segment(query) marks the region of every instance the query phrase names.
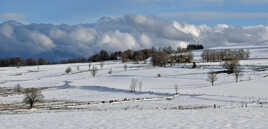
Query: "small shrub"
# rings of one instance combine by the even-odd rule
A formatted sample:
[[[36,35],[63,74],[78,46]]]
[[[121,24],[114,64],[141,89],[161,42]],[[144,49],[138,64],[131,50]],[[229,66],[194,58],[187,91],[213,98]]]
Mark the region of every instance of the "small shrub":
[[[18,93],[24,92],[23,91],[23,89],[20,84],[18,84],[14,87],[14,91]]]
[[[124,97],[123,101],[129,101],[131,99],[125,98]]]
[[[167,97],[166,100],[172,100],[174,98],[170,97]]]
[[[67,74],[71,73],[72,70],[71,67],[67,67],[65,71],[66,75]]]
[[[108,72],[108,74],[112,74],[112,67]]]
[[[196,62],[193,62],[192,68],[196,68],[197,67]]]

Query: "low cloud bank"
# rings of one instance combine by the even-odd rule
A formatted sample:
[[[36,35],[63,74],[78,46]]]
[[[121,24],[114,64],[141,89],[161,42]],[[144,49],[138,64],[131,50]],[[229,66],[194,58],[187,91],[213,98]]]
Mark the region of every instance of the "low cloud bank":
[[[72,25],[34,24],[24,24],[13,21],[4,22],[0,24],[0,58],[13,57],[44,57],[53,60],[57,60],[72,57],[86,57],[103,49],[110,51],[133,49],[140,49],[145,48],[170,46],[174,48],[181,47],[185,47],[187,43],[198,43],[202,44],[206,47],[224,46],[233,45],[261,45],[268,41],[268,26],[263,25],[239,27],[225,25],[223,24],[214,26],[202,25],[194,25],[161,19],[152,16],[134,15],[127,15],[118,18],[106,17],[102,17],[96,23]]]

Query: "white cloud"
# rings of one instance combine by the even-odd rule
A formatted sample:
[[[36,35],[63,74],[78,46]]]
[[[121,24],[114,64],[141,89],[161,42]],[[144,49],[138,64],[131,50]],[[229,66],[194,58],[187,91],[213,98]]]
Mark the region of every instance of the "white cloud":
[[[53,42],[50,38],[45,35],[38,32],[30,32],[29,36],[28,34],[30,40],[38,46],[43,48],[46,49],[50,49],[55,47],[54,43]]]
[[[102,37],[98,45],[102,48],[110,50],[119,50],[134,49],[138,48],[138,45],[135,38],[130,34],[126,33],[123,33],[118,30],[115,30],[117,31],[105,33]]]
[[[56,58],[73,57],[83,56],[86,57],[102,49],[105,49],[109,51],[133,49],[151,48],[152,46],[157,47],[163,47],[170,46],[175,48],[179,46],[181,47],[185,47],[187,43],[196,41],[203,44],[207,47],[220,46],[224,46],[230,44],[246,44],[257,43],[268,40],[268,26],[262,25],[256,26],[236,27],[223,24],[214,26],[202,25],[192,25],[175,21],[171,22],[166,20],[150,16],[136,15],[126,15],[126,16],[115,18],[101,18],[97,23],[76,25],[61,25],[39,24],[32,24],[26,25],[13,22],[0,23],[0,50],[2,53],[0,57],[13,56],[28,56],[26,57],[43,56],[52,59]]]
[[[196,27],[193,25],[181,24],[177,22],[173,22],[174,27],[179,30],[185,33],[195,35],[193,36],[199,37],[200,33],[200,30]]]
[[[25,15],[24,17],[24,14],[14,13],[2,13],[1,15],[0,13],[0,18],[8,20],[20,20],[24,19]]]
[[[70,38],[76,41],[84,43],[88,43],[93,41],[94,40],[95,40],[97,33],[94,29],[90,28],[86,28],[80,27],[76,29],[70,33]]]
[[[139,39],[140,43],[140,45],[144,47],[145,48],[151,48],[153,45],[152,39],[147,35],[144,33],[142,34],[141,34]]]
[[[205,11],[199,11],[197,12],[179,12],[165,13],[159,14],[159,16],[164,17],[171,17],[175,18],[179,20],[189,20],[193,21],[200,20],[198,21],[207,20],[213,20],[230,19],[245,19],[262,18],[268,18],[268,13],[264,12],[223,12]]]
[[[5,25],[0,26],[0,33],[6,37],[8,38],[12,38],[13,31],[14,31],[12,26],[11,26],[7,24],[3,24]]]

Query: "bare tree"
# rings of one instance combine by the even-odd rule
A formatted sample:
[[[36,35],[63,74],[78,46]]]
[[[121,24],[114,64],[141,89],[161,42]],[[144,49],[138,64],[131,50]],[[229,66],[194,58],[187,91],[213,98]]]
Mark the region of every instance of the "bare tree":
[[[65,70],[65,73],[69,74],[72,70],[71,67],[67,67]]]
[[[241,70],[240,66],[237,66],[234,70],[234,72],[233,73],[237,84],[239,80],[239,77],[243,76],[242,72],[241,74]]]
[[[34,88],[28,88],[24,90],[24,96],[25,96],[23,100],[23,101],[25,104],[29,104],[30,106],[31,109],[33,107],[35,103],[40,102],[41,102],[44,97],[42,94],[40,89]]]
[[[91,69],[91,63],[88,64],[89,70]]]
[[[91,70],[90,71],[93,77],[95,77],[97,73],[98,70],[97,67],[93,66]]]
[[[176,96],[178,93],[178,84],[176,84],[174,86]]]
[[[104,66],[104,62],[100,62],[100,67],[102,70]]]
[[[142,92],[142,90],[143,82],[141,81],[139,81],[139,91]]]
[[[20,93],[24,90],[23,89],[20,84],[18,84],[14,87],[14,91],[18,93]]]
[[[239,60],[237,59],[231,59],[233,60],[228,60],[224,61],[223,66],[223,68],[228,69],[226,70],[230,73],[234,73],[235,69],[237,69],[237,67],[240,67]]]
[[[126,72],[128,67],[126,63],[124,66],[124,72],[125,70]]]
[[[77,67],[76,66],[78,73],[80,70],[80,66],[78,64]]]
[[[248,59],[250,55],[249,50],[241,49],[224,49],[214,50],[210,50],[206,49],[208,50],[204,50],[202,54],[201,55],[201,56],[203,60],[204,61],[208,62],[209,61],[214,61],[212,62],[218,61],[222,61],[228,59],[240,59],[238,60]]]
[[[131,80],[130,88],[130,92],[136,92],[136,88],[138,83],[138,80],[134,78]]]
[[[217,74],[215,72],[211,71],[212,72],[208,72],[208,76],[207,81],[209,81],[212,85],[213,87],[214,85],[214,84],[217,79]]]

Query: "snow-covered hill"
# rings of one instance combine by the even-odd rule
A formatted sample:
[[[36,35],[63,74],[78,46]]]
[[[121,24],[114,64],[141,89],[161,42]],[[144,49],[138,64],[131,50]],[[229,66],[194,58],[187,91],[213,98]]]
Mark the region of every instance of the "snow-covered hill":
[[[131,62],[127,63],[128,68],[125,72],[124,65],[119,61],[114,61],[104,62],[104,67],[100,69],[100,63],[91,63],[99,69],[95,78],[91,74],[88,70],[88,63],[69,64],[59,65],[49,65],[39,66],[39,72],[37,66],[14,68],[16,67],[8,67],[0,68],[0,129],[5,129],[9,128],[16,129],[35,129],[60,128],[73,129],[77,128],[81,129],[98,128],[102,129],[113,128],[150,128],[154,129],[159,128],[199,128],[220,129],[224,128],[231,129],[235,128],[238,129],[263,129],[267,127],[268,117],[264,114],[268,114],[268,95],[267,93],[268,73],[265,69],[268,63],[268,59],[256,59],[257,55],[261,54],[266,55],[267,49],[261,48],[259,49],[251,49],[252,56],[250,60],[242,60],[240,63],[243,69],[243,76],[239,79],[239,83],[235,83],[235,80],[232,74],[219,74],[215,86],[212,87],[207,80],[207,72],[214,70],[223,70],[219,62],[213,63],[198,63],[198,68],[192,69],[190,64],[178,64],[172,67],[152,67],[150,63],[146,64],[142,63],[138,64]],[[25,105],[21,103],[24,95],[13,93],[7,89],[13,89],[18,83],[24,88],[34,87],[39,88],[43,88],[42,92],[45,97],[44,102],[38,103],[34,109],[24,109]],[[130,92],[130,84],[133,79],[137,80],[136,93]],[[67,67],[71,67],[72,71],[69,75],[64,72]],[[175,94],[175,85],[178,85],[179,95]],[[263,68],[265,71],[256,71],[256,68]],[[111,74],[107,73],[112,70]]]

